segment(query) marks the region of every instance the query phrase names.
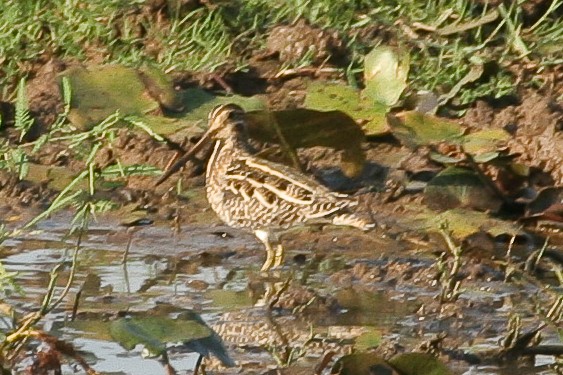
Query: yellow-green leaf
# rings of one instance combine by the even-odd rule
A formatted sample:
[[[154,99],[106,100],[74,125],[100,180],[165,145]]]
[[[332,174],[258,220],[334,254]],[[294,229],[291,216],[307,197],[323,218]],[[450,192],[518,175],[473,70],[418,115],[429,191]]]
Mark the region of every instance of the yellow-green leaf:
[[[382,104],[386,106],[392,106],[397,103],[402,93],[407,86],[407,80],[409,69],[410,57],[407,51],[392,47],[386,46],[381,46],[373,48],[366,56],[364,62],[364,76],[366,84],[363,94],[371,99],[376,103]]]

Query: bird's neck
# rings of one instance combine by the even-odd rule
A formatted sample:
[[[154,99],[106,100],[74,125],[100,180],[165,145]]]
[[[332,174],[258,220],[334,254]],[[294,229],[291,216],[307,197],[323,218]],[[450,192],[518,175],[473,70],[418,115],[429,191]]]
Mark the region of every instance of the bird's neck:
[[[248,141],[248,139],[245,135],[236,133],[238,134],[233,134],[233,136],[222,140],[217,140],[220,142],[219,149],[230,152],[239,153],[245,153],[252,154],[254,150],[253,150]]]

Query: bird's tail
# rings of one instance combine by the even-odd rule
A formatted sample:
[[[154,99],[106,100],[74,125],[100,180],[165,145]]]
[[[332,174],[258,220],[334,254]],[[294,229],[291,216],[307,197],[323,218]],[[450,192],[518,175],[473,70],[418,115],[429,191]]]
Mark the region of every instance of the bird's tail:
[[[339,215],[332,217],[332,224],[336,225],[345,226],[350,226],[358,228],[365,231],[372,229],[377,225],[371,220],[360,216],[356,214],[339,214]]]

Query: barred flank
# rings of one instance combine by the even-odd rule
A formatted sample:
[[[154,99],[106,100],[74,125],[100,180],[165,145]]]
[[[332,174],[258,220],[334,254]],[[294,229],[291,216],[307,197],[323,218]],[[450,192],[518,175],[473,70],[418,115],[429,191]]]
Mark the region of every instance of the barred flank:
[[[358,216],[354,214],[342,214],[337,216],[332,219],[332,223],[335,225],[350,226],[358,228],[365,231],[375,228],[375,223],[372,222],[364,218]]]

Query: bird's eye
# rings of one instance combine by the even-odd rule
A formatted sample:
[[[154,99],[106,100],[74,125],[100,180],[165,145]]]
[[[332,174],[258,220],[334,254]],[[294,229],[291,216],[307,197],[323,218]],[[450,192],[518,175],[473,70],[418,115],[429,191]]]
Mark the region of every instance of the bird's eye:
[[[238,121],[233,124],[233,126],[235,131],[241,133],[245,131],[245,126],[244,122],[240,121]]]
[[[238,110],[228,111],[228,119],[234,121],[242,121],[243,119],[243,114],[244,112]]]

